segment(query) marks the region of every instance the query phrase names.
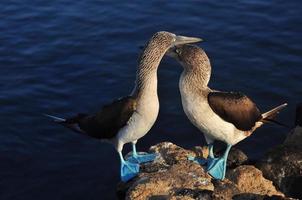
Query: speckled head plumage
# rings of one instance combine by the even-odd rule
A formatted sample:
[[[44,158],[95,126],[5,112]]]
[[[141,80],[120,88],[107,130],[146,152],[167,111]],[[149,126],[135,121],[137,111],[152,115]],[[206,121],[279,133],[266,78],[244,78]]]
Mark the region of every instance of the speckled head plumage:
[[[168,49],[177,45],[192,43],[194,43],[202,41],[203,40],[199,38],[191,37],[179,36],[169,32],[165,31],[158,31],[160,32],[156,32],[146,44],[143,51],[141,56],[140,59],[141,61],[142,56],[147,55],[157,55],[159,56],[166,52]]]
[[[176,35],[172,33],[165,31],[161,31],[154,34],[149,41],[146,46],[148,46],[150,44],[154,44],[159,45],[160,48],[169,48],[176,39]]]
[[[170,48],[173,43],[175,40],[176,35],[172,33],[164,31],[160,31],[160,32],[155,33],[151,38],[146,44],[139,58],[139,67],[143,65],[143,66],[147,66],[150,68],[154,66],[155,62],[159,62],[161,59],[165,51]]]
[[[137,74],[137,78],[136,82],[138,87],[136,88],[139,89],[144,88],[146,81],[150,75],[154,74],[156,72],[160,62],[162,58],[165,54],[167,50],[177,45],[179,45],[199,42],[203,40],[202,39],[194,37],[188,37],[177,35],[174,34],[166,31],[161,31],[156,33],[151,37],[151,38],[146,44],[139,59],[139,62]]]
[[[183,67],[185,72],[191,80],[189,81],[194,81],[194,80],[199,82],[202,81],[203,85],[207,85],[209,81],[211,73],[211,67],[209,59],[207,55],[202,48],[199,47],[194,45],[179,45],[172,48],[167,52],[168,56],[172,57],[178,61]]]
[[[185,70],[198,70],[206,68],[208,71],[210,64],[210,62],[208,57],[202,48],[199,47],[194,45],[178,45],[170,50],[167,54],[174,58],[179,62],[181,63]]]

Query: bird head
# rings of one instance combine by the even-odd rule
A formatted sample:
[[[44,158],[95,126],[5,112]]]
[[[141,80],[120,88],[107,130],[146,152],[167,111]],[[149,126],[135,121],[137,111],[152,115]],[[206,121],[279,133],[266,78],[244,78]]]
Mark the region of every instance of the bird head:
[[[185,70],[194,70],[201,69],[204,67],[209,67],[210,69],[210,62],[208,57],[204,51],[200,47],[192,45],[178,45],[176,46],[171,48],[167,51],[166,55],[167,55],[175,59],[183,66]]]
[[[178,35],[165,31],[159,31],[154,34],[144,48],[144,50],[149,49],[157,49],[160,51],[166,52],[169,49],[178,45],[196,43],[202,41],[202,39],[200,38],[194,37],[190,37]]]

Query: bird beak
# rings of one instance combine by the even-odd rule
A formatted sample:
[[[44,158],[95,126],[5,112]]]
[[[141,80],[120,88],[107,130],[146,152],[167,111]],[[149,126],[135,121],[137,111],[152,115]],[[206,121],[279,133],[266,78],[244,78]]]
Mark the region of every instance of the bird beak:
[[[177,36],[175,36],[175,41],[173,43],[174,46],[179,45],[186,44],[195,43],[203,41],[203,39],[195,37],[178,36]]]
[[[193,43],[202,42],[203,40],[203,39],[195,37],[189,37],[177,35],[174,36],[175,40],[172,44],[172,46],[167,50],[165,55],[169,56],[170,57],[177,58],[178,56],[176,52],[177,46],[180,45],[189,44]]]

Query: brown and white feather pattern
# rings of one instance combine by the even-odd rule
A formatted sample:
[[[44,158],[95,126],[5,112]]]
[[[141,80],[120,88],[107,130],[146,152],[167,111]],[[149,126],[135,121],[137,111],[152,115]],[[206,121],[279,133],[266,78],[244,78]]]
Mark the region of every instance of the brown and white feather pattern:
[[[159,65],[161,60],[165,53],[172,44],[174,40],[174,35],[166,32],[158,32],[152,37],[146,45],[141,56],[140,57],[137,71],[136,84],[133,91],[131,95],[137,100],[136,110],[131,117],[127,125],[120,130],[115,141],[118,151],[122,149],[123,144],[131,142],[134,142],[145,135],[151,128],[155,122],[157,118],[159,110],[159,102],[157,92],[157,69]]]
[[[168,47],[171,43],[171,37],[167,35],[163,35],[160,31],[159,33],[156,33],[146,45],[143,50],[140,56],[139,57],[139,61],[137,70],[136,85],[136,92],[142,91],[145,87],[148,82],[148,80],[146,79],[152,78],[152,75],[156,74],[159,65],[161,60],[165,53]]]
[[[79,114],[76,116],[65,120],[62,124],[63,125],[68,127],[76,131],[98,139],[111,139],[115,137],[118,133],[120,129],[126,125],[135,111],[137,102],[133,97],[127,96],[114,101],[111,103],[102,107],[100,111],[92,115],[83,114]]]
[[[196,46],[188,45],[184,45],[176,48],[178,56],[177,59],[181,64],[183,66],[184,70],[180,78],[179,85],[183,108],[187,116],[193,124],[203,132],[208,143],[211,143],[215,140],[219,140],[231,145],[234,145],[248,136],[265,122],[265,119],[269,119],[275,117],[278,112],[287,105],[283,104],[268,112],[261,114],[259,110],[253,102],[247,96],[240,93],[213,91],[207,86],[210,79],[211,70],[211,66],[207,56],[203,50]]]
[[[223,119],[228,122],[232,123],[236,128],[242,131],[250,131],[256,124],[256,122],[261,120],[262,116],[260,112],[255,103],[250,100],[247,96],[241,93],[237,92],[210,92],[208,95],[208,102],[213,111]]]
[[[175,35],[168,32],[158,32],[150,39],[139,59],[139,63],[137,69],[136,84],[130,96],[116,101],[109,105],[104,106],[102,110],[94,115],[88,115],[82,114],[67,120],[59,120],[66,126],[74,130],[91,136],[96,138],[108,140],[113,143],[117,150],[121,153],[124,143],[135,142],[146,134],[151,128],[155,122],[159,111],[159,102],[157,94],[157,69],[160,62],[165,53],[175,40]]]
[[[192,81],[192,85],[199,85],[199,87],[206,87],[208,83],[210,80],[211,72],[211,68],[210,61],[208,57],[204,51],[200,48],[196,46],[192,45],[182,45],[178,50],[178,56],[179,62],[184,66],[185,64],[184,71],[185,75],[182,77],[187,77],[188,80]],[[204,67],[199,67],[199,66],[203,66]]]

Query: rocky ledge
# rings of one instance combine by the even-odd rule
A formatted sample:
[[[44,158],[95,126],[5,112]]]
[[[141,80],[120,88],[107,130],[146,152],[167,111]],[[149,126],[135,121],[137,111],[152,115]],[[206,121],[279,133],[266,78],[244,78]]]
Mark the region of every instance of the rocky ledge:
[[[301,197],[302,183],[302,157],[301,144],[295,145],[289,144],[288,140],[284,144],[274,149],[267,154],[264,159],[258,162],[254,165],[249,164],[248,158],[243,152],[238,149],[233,148],[229,154],[226,178],[222,181],[215,180],[205,171],[203,167],[187,159],[188,155],[204,158],[208,156],[207,148],[203,147],[196,147],[191,150],[187,150],[169,142],[163,142],[151,147],[149,151],[158,154],[157,159],[153,162],[141,166],[141,173],[134,179],[126,183],[119,183],[117,189],[117,194],[119,199],[154,200],[176,200],[180,199],[184,200],[199,199],[235,199],[239,200],[244,199],[251,200],[274,199],[297,199]],[[291,134],[291,140],[297,143],[297,140],[293,139],[293,134]]]

